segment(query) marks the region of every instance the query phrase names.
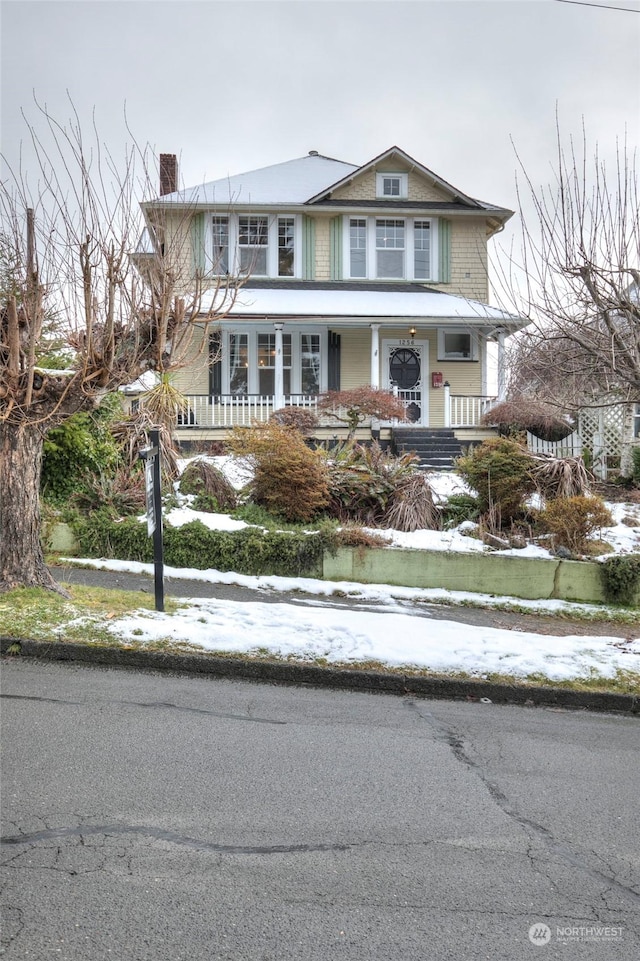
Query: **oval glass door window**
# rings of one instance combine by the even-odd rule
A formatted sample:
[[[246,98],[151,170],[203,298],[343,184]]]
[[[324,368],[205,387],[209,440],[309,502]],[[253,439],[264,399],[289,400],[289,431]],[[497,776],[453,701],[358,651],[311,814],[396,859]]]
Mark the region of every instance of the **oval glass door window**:
[[[415,387],[418,383],[420,379],[420,359],[417,351],[409,348],[398,348],[391,354],[389,371],[391,381],[396,384],[400,390],[409,390]]]

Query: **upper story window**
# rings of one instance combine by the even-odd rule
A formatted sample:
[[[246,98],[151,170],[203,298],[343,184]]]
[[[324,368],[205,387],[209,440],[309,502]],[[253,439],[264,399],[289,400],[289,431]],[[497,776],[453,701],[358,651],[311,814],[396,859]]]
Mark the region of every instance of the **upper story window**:
[[[240,271],[258,275],[267,275],[268,231],[268,218],[264,216],[240,216],[238,220],[238,237],[239,265]]]
[[[377,279],[435,280],[438,276],[437,247],[437,221],[432,219],[359,217],[348,219],[348,229],[345,233],[345,242],[348,246],[345,258],[350,278]]]
[[[205,268],[209,274],[222,274],[238,272],[260,277],[300,277],[301,251],[301,234],[297,216],[280,216],[265,214],[231,214],[227,216],[210,216],[205,237]]]
[[[229,221],[227,217],[214,217],[212,223],[212,245],[213,251],[214,273],[225,274],[229,272]]]
[[[377,219],[375,228],[376,232],[376,276],[380,278],[403,278],[405,274],[405,220],[397,220]]]
[[[408,195],[408,175],[405,173],[388,173],[376,173],[376,196],[380,199],[406,199]]]
[[[278,276],[294,276],[295,254],[295,220],[291,217],[280,217],[278,220]]]

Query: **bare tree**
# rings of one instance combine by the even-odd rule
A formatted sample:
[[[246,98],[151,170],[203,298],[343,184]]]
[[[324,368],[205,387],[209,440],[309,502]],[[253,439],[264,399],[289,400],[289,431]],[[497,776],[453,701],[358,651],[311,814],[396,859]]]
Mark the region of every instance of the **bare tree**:
[[[185,209],[177,220],[156,211],[153,222],[142,218],[139,202],[156,193],[147,151],[134,143],[125,149],[122,163],[117,163],[101,142],[95,124],[87,141],[75,112],[69,122],[63,125],[37,104],[37,124],[26,123],[35,166],[33,190],[24,171],[6,166],[0,187],[2,281],[0,296],[0,591],[23,585],[59,590],[46,568],[41,547],[39,491],[44,438],[47,432],[77,411],[94,408],[105,394],[151,370],[161,378],[208,349],[207,327],[218,322],[232,306],[238,286],[232,278],[205,292],[203,280],[191,267],[189,223],[193,212]],[[53,325],[65,342],[70,361],[67,369],[55,372],[41,363]]]
[[[530,207],[534,213],[528,221],[523,212],[521,257],[509,256],[510,268],[499,278],[520,313],[530,319],[530,325],[516,337],[511,359],[511,394],[536,394],[567,409],[640,401],[640,233],[636,155],[622,142],[618,143],[612,168],[602,162],[597,149],[590,151],[584,129],[579,147],[572,140],[565,151],[558,126],[554,181],[545,187],[536,188],[518,156],[523,186],[519,187],[520,211]]]

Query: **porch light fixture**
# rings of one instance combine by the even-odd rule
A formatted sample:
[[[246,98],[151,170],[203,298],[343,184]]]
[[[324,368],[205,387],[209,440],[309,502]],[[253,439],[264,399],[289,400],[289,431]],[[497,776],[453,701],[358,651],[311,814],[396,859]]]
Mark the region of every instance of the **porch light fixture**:
[[[415,327],[411,327],[409,331],[411,338],[412,342],[414,340],[416,333],[416,329]]]

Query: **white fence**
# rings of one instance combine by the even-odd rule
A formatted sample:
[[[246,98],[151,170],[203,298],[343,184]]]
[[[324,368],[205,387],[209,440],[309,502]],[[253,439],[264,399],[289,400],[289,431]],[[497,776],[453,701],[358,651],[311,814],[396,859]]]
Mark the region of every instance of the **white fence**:
[[[575,432],[558,442],[553,442],[545,441],[527,432],[527,447],[532,453],[541,454],[548,454],[557,457],[576,457],[582,454],[583,446],[581,437],[579,433]]]

